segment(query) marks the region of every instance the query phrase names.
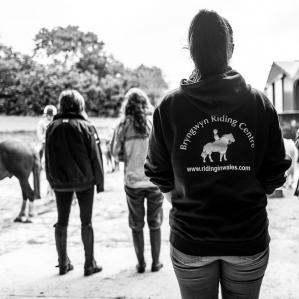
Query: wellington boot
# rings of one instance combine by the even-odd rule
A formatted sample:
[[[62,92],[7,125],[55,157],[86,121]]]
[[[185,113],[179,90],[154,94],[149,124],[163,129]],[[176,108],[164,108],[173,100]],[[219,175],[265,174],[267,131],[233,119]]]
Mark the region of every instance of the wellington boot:
[[[144,239],[143,230],[139,231],[136,231],[132,230],[133,242],[135,250],[136,256],[137,256],[138,264],[136,265],[136,269],[138,273],[144,273],[145,271],[146,265],[144,257]]]
[[[63,265],[59,265],[55,267],[59,267],[59,275],[63,275],[70,271],[74,269],[73,265],[72,265],[70,260],[68,258],[68,260],[67,264]]]
[[[92,225],[90,224],[91,225],[83,226],[81,228],[81,234],[82,240],[84,247],[85,254],[84,275],[84,276],[88,276],[98,272],[102,271],[102,267],[97,265],[95,260],[94,257],[94,237]]]
[[[70,271],[74,268],[68,256],[67,255],[67,227],[64,227],[57,224],[54,225],[55,229],[55,237],[56,247],[58,255],[58,259],[59,275],[63,275]]]
[[[89,276],[91,275],[102,271],[102,266],[97,265],[95,260],[94,259],[92,265],[88,266],[85,266],[84,269],[84,276]]]
[[[152,272],[156,272],[160,270],[163,266],[163,265],[159,260],[160,256],[161,242],[161,230],[159,229],[155,230],[150,230],[150,241],[151,245],[152,263],[151,270]]]

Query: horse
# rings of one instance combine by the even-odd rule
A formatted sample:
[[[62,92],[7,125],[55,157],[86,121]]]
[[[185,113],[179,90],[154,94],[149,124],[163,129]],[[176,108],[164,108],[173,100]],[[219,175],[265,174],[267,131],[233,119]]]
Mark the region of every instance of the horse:
[[[19,181],[22,192],[22,196],[23,200],[21,208],[19,215],[15,218],[14,222],[25,222],[29,223],[32,222],[32,218],[34,215],[34,199],[40,199],[40,160],[37,152],[32,148],[26,145],[22,141],[15,139],[9,139],[0,143],[0,180],[9,177],[15,176]],[[34,192],[29,183],[29,178],[31,171],[33,174],[33,178]],[[27,199],[29,199],[29,212],[26,220],[26,209]]]
[[[101,151],[105,158],[107,166],[107,169],[110,169],[112,173],[119,170],[119,162],[116,160],[114,158],[111,153],[110,145],[111,141],[108,139],[102,138],[101,141]]]
[[[295,181],[295,172],[298,159],[298,150],[296,146],[294,141],[291,139],[289,139],[283,138],[286,154],[290,156],[292,158],[292,162],[291,166],[286,172],[286,180],[285,187],[290,189],[294,187]]]
[[[206,162],[206,158],[208,155],[210,162],[214,162],[211,156],[213,152],[217,152],[220,153],[220,163],[224,158],[224,161],[227,161],[226,153],[228,146],[232,143],[236,141],[231,133],[229,134],[223,135],[222,137],[218,139],[213,142],[210,142],[204,145],[203,150],[201,154],[204,163]]]

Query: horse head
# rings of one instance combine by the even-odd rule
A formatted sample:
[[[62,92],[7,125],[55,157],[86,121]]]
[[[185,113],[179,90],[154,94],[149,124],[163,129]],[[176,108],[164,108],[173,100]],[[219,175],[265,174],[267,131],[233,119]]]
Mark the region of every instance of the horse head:
[[[226,134],[221,137],[221,140],[227,144],[229,145],[230,144],[234,142],[235,142],[235,141],[234,137],[232,133],[228,134]]]

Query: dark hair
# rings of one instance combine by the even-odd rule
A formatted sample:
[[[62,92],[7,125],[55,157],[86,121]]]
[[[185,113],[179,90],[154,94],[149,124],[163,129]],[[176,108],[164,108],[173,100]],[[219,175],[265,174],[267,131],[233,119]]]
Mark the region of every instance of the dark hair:
[[[85,106],[85,102],[83,97],[78,91],[74,90],[66,90],[62,91],[59,97],[59,107],[60,113],[74,113],[79,114],[83,112],[84,112]]]
[[[233,32],[229,22],[214,11],[200,10],[194,17],[189,27],[188,40],[191,57],[194,62],[196,69],[200,72],[201,77],[205,77],[209,75],[216,74],[224,72],[231,54],[230,52],[233,41]]]
[[[125,97],[126,99],[124,107],[125,118],[128,120],[133,122],[133,126],[136,132],[140,134],[145,135],[149,133],[149,128],[147,122],[147,115],[151,113],[152,106],[151,105],[149,99],[145,93],[141,90],[137,88],[131,88],[127,93]]]
[[[227,27],[229,35],[229,42],[232,46],[234,43],[233,34],[233,30],[230,24],[227,19],[223,17],[223,19]]]

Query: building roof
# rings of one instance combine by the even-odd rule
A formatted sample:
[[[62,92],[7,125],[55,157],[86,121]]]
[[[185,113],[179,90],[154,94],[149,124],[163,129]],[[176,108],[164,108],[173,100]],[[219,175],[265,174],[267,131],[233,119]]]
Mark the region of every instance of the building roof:
[[[295,79],[295,77],[298,77],[299,71],[299,60],[294,60],[296,61],[277,61],[272,63],[271,69],[269,73],[266,85],[270,84],[283,75],[284,75],[291,78],[291,79]]]
[[[285,71],[290,77],[294,77],[297,73],[299,70],[299,61],[297,60],[295,61],[287,61],[281,62],[283,61],[277,62],[273,62]]]

